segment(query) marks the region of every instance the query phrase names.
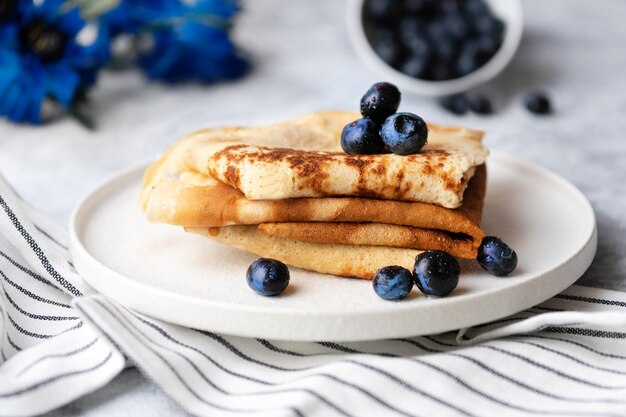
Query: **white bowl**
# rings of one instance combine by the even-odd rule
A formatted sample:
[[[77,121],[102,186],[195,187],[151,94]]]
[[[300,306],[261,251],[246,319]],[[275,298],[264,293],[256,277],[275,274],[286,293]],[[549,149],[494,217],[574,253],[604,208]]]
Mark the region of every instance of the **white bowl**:
[[[443,96],[467,91],[490,80],[500,73],[512,59],[520,43],[523,29],[523,17],[521,0],[486,0],[494,14],[505,22],[506,26],[505,36],[502,45],[493,57],[484,65],[475,71],[462,77],[443,81],[433,81],[420,79],[409,76],[392,67],[385,62],[376,54],[366,36],[363,24],[363,4],[365,0],[349,0],[347,17],[348,29],[353,45],[363,61],[382,77],[386,81],[394,83],[402,89],[429,96]]]

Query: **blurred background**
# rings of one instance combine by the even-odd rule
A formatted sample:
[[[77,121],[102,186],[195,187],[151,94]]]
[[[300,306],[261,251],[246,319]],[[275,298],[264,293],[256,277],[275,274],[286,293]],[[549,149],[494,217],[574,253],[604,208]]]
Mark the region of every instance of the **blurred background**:
[[[65,226],[73,207],[84,194],[118,170],[152,159],[177,138],[193,130],[209,126],[270,122],[321,109],[357,109],[361,96],[372,83],[385,80],[360,58],[349,39],[347,24],[348,3],[336,0],[297,1],[277,0],[241,1],[241,12],[235,16],[232,37],[250,63],[250,71],[238,79],[210,84],[187,83],[177,84],[149,81],[141,70],[102,71],[90,95],[90,111],[97,126],[91,131],[67,116],[42,125],[18,124],[0,118],[0,173],[32,205]],[[498,76],[473,90],[490,98],[494,113],[488,116],[470,112],[460,116],[447,111],[434,99],[403,90],[401,109],[441,123],[458,124],[487,131],[486,143],[489,147],[541,165],[569,179],[589,197],[596,211],[600,240],[596,259],[579,284],[626,290],[626,218],[626,24],[626,1],[618,0],[589,1],[585,0],[523,0],[524,29],[520,45],[508,66]],[[182,411],[135,371],[127,371],[105,388],[50,415],[136,415],[143,412],[153,415],[183,415]],[[553,112],[548,115],[535,115],[526,109],[523,102],[528,91],[542,90],[550,97]],[[0,76],[8,63],[0,59]]]

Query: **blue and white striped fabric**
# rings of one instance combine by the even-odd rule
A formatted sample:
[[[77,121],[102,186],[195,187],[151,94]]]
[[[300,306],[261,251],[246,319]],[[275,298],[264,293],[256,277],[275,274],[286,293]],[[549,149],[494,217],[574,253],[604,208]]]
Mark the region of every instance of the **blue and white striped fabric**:
[[[127,364],[136,366],[190,413],[201,416],[382,416],[626,416],[626,294],[575,286],[541,305],[502,320],[454,333],[425,337],[357,343],[293,343],[231,337],[181,327],[151,319],[97,294],[77,275],[68,259],[65,232],[26,206],[0,178],[0,416],[35,415],[67,403],[110,382]]]

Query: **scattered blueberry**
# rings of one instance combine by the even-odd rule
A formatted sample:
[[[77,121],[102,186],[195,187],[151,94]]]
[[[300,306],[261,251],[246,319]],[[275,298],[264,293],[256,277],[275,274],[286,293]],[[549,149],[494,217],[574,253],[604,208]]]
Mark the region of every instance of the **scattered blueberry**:
[[[361,118],[349,124],[344,127],[341,136],[341,145],[343,150],[347,153],[352,155],[365,154],[378,154],[384,152],[384,144],[380,138],[379,129],[379,125],[369,118]]]
[[[248,284],[253,290],[262,295],[267,296],[275,296],[281,294],[289,284],[290,274],[287,266],[280,261],[268,258],[259,258],[249,266],[246,276]]]
[[[401,93],[395,85],[385,82],[380,82],[371,86],[361,99],[360,106],[360,110],[363,117],[369,118],[380,123],[382,123],[387,117],[396,112],[399,106],[401,98]]]
[[[484,115],[492,113],[492,106],[490,101],[484,96],[475,93],[467,94],[467,100],[469,109],[473,112],[479,114],[484,114]]]
[[[388,266],[378,270],[373,280],[373,286],[374,290],[382,299],[395,301],[402,299],[408,296],[413,286],[413,277],[410,271],[400,266]]]
[[[458,263],[452,256],[445,252],[436,250],[429,250],[417,256],[414,267],[413,276],[418,287],[424,294],[438,296],[445,296],[451,293],[456,287],[458,283],[460,272],[460,268]]]
[[[525,105],[528,110],[533,113],[538,114],[547,114],[551,113],[551,106],[550,102],[548,98],[544,93],[538,92],[532,92],[527,94],[524,100]]]
[[[387,118],[380,129],[380,135],[387,148],[393,153],[401,155],[407,155],[419,152],[423,146],[427,143],[428,133],[428,129],[424,120],[420,117],[412,113],[395,113]]]
[[[440,105],[445,109],[457,115],[462,115],[466,113],[469,105],[466,94],[456,94],[451,96],[443,97],[440,101]]]
[[[492,236],[488,236],[483,239],[479,248],[477,258],[478,263],[488,272],[493,275],[500,276],[505,276],[511,273],[517,266],[517,256],[516,252],[500,239]]]

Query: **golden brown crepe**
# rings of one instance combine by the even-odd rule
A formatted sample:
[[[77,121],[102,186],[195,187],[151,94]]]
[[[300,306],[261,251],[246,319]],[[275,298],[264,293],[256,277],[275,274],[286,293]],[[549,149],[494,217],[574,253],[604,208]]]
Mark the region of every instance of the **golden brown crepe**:
[[[405,156],[390,154],[368,155],[348,155],[341,150],[339,143],[340,132],[344,125],[360,116],[357,112],[320,112],[265,127],[249,128],[234,128],[200,131],[180,140],[149,168],[144,179],[143,206],[147,209],[153,192],[165,178],[174,177],[186,172],[194,172],[210,177],[239,190],[250,200],[278,200],[303,197],[349,196],[431,203],[450,208],[459,208],[466,187],[477,167],[485,162],[488,152],[482,144],[482,132],[463,128],[439,126],[430,123],[428,143],[418,154]]]
[[[192,228],[186,230],[252,253],[265,257],[277,259],[289,265],[326,274],[366,279],[372,279],[379,268],[391,265],[399,265],[409,269],[413,267],[416,257],[421,251],[413,249],[397,248],[378,246],[314,243],[266,236],[260,233],[256,226],[228,226],[219,228]]]
[[[359,115],[348,112],[321,112],[268,127],[256,128],[230,128],[196,132],[175,144],[149,168],[144,179],[142,206],[149,220],[183,226],[188,230],[266,257],[273,257],[291,265],[335,275],[371,278],[378,268],[392,264],[409,265],[420,250],[439,249],[461,258],[473,258],[484,234],[480,228],[486,180],[485,164],[471,165],[484,159],[487,152],[480,142],[483,133],[466,129],[430,125],[429,148],[426,152],[409,156],[387,155],[350,155],[333,151],[323,153],[309,150],[317,142],[323,150],[336,147],[342,126]],[[294,185],[324,195],[356,166],[359,173],[357,179],[343,181],[344,186],[357,183],[357,196],[334,195],[298,198],[254,199],[243,193],[247,190],[255,196],[291,194]],[[288,182],[290,187],[275,187],[267,191],[267,183],[249,180],[250,176],[241,171],[259,176],[266,175],[281,183]],[[412,196],[425,195],[420,202],[388,199],[402,195],[412,189]],[[321,181],[332,182],[324,187],[316,185],[314,172],[326,169]],[[462,177],[446,186],[450,171]],[[453,209],[433,204],[433,200],[459,206]],[[282,166],[283,173],[278,176],[272,174],[272,167]],[[294,149],[271,147],[280,140],[283,147],[293,145]],[[460,159],[465,164],[461,170],[456,165]],[[286,169],[289,165],[297,167],[295,171]],[[254,168],[257,164],[264,166],[261,170]],[[274,157],[274,165],[268,163]]]
[[[239,191],[222,183],[195,175],[192,182],[206,185],[185,184],[177,180],[169,180],[166,185],[156,189],[153,200],[160,203],[152,206],[148,214],[149,221],[178,225],[190,228],[215,227],[239,224],[244,225],[259,225],[259,231],[265,235],[319,243],[347,243],[420,249],[436,249],[446,251],[457,257],[470,259],[476,257],[476,251],[484,235],[480,227],[486,180],[486,171],[483,165],[478,168],[467,190],[462,207],[453,210],[430,204],[361,198],[307,198],[280,200],[249,200]]]

